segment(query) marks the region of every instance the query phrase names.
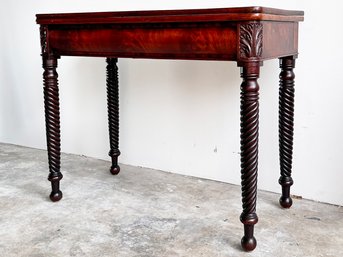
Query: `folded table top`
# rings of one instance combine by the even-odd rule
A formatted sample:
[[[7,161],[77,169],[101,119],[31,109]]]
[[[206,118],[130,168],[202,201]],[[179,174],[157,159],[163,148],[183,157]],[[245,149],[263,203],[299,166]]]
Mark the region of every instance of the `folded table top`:
[[[108,24],[117,23],[161,23],[165,22],[169,23],[178,22],[198,22],[221,21],[303,21],[304,11],[299,11],[283,10],[279,9],[262,7],[236,7],[232,8],[202,9],[176,10],[139,11],[102,12],[80,13],[39,14],[36,15],[38,24],[43,24],[47,25],[52,24],[95,24],[104,23]]]

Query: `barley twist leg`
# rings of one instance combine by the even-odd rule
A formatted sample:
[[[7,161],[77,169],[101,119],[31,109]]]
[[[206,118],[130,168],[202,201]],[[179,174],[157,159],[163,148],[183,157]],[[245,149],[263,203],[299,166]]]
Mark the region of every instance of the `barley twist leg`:
[[[287,56],[289,57],[280,58],[280,65],[281,71],[280,75],[279,102],[279,147],[280,169],[280,174],[279,183],[282,187],[282,195],[279,201],[281,206],[285,208],[289,208],[292,204],[292,200],[290,196],[290,188],[293,184],[293,180],[291,176],[292,168],[293,140],[294,112],[294,80],[295,76],[293,69],[295,66],[295,58],[292,56]]]
[[[120,168],[118,164],[118,156],[120,155],[119,146],[119,90],[118,75],[117,58],[106,58],[107,64],[107,90],[108,112],[109,130],[110,148],[109,155],[112,160],[112,165],[110,171],[114,176],[120,172]]]
[[[242,203],[243,211],[240,217],[241,222],[244,224],[244,235],[241,241],[243,249],[247,251],[251,251],[255,249],[256,245],[256,240],[254,236],[254,225],[258,222],[258,218],[256,212],[257,182],[258,158],[258,137],[259,115],[259,105],[258,101],[259,97],[259,86],[257,82],[259,75],[259,62],[251,62],[243,65],[241,75],[243,79],[241,86],[241,167]]]
[[[52,191],[49,198],[53,201],[59,201],[62,197],[62,193],[59,188],[60,186],[60,181],[63,177],[60,171],[60,124],[59,101],[58,79],[58,75],[56,71],[57,65],[57,58],[45,56],[43,58],[43,65],[44,71],[43,75],[44,83],[44,94],[45,114],[46,128],[47,148],[48,152],[49,172],[48,180],[51,181]]]

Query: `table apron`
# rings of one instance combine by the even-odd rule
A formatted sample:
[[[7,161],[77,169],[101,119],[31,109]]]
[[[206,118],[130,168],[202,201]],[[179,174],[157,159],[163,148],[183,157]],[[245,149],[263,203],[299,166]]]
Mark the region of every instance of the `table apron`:
[[[239,27],[249,22],[226,22],[222,23],[190,24],[180,24],[118,25],[109,24],[55,25],[49,25],[47,31],[47,39],[49,48],[49,52],[57,56],[67,55],[68,56],[94,56],[105,57],[138,58],[169,59],[212,60],[245,61],[239,53],[240,36]],[[262,28],[262,44],[261,54],[253,57],[261,61],[269,59],[298,54],[298,22],[289,22],[263,21],[261,22],[252,22],[261,24]]]
[[[152,27],[148,28],[140,27],[127,28],[117,27],[108,27],[86,26],[66,27],[60,26],[49,28],[48,37],[50,50],[57,55],[95,56],[118,57],[147,58],[180,59],[193,59],[236,60],[237,44],[237,24],[229,24],[225,26],[218,25],[199,27]]]

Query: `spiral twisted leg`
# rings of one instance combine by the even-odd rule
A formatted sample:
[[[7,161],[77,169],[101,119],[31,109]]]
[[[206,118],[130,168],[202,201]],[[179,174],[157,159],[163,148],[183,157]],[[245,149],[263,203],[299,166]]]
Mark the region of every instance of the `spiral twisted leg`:
[[[120,172],[120,168],[118,164],[118,156],[120,155],[119,146],[119,90],[118,75],[117,58],[106,58],[107,64],[107,92],[108,110],[109,130],[110,148],[109,155],[112,160],[112,165],[110,171],[114,176]]]
[[[243,65],[241,76],[243,79],[241,86],[241,167],[242,203],[243,211],[240,217],[241,222],[244,224],[244,235],[241,242],[243,248],[248,252],[256,248],[256,240],[253,235],[254,231],[254,225],[258,222],[258,218],[256,212],[257,182],[258,158],[258,139],[259,109],[259,105],[258,101],[259,97],[259,86],[257,82],[259,75],[259,70],[260,66],[259,62],[250,62]]]
[[[57,63],[57,59],[53,57],[43,57],[43,65],[44,71],[43,75],[44,83],[44,93],[45,115],[46,126],[47,148],[48,152],[49,172],[48,180],[51,181],[52,191],[49,198],[53,201],[59,201],[62,197],[62,193],[59,188],[59,182],[63,177],[60,171],[60,123],[59,104],[58,75],[56,71]]]
[[[292,166],[293,140],[294,112],[294,80],[295,76],[293,69],[295,66],[295,58],[292,56],[287,56],[289,57],[280,58],[280,66],[281,70],[280,74],[279,103],[279,147],[280,169],[281,177],[280,175],[279,183],[282,187],[282,195],[279,201],[281,206],[285,208],[289,208],[292,204],[292,200],[290,196],[290,188],[293,184],[293,180],[291,176]]]

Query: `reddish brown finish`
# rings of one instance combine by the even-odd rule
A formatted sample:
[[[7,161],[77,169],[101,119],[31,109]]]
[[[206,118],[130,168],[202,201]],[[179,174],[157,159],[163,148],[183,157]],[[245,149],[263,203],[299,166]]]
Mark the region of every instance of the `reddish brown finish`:
[[[290,21],[303,21],[304,11],[293,11],[262,7],[238,7],[236,8],[199,9],[183,10],[167,10],[145,11],[109,12],[87,13],[50,14],[41,14],[37,15],[37,23],[40,24],[110,24],[116,23],[121,24],[133,23],[140,24],[148,23],[181,22],[204,22],[227,21],[246,21],[267,20]]]
[[[159,25],[148,25],[144,27],[138,26],[128,29],[124,29],[119,26],[108,25],[100,28],[96,26],[69,29],[67,34],[63,29],[50,30],[49,34],[50,44],[52,50],[60,55],[103,56],[146,58],[198,59],[218,59],[231,60],[235,59],[235,54],[237,46],[236,31],[236,25],[230,25],[224,26],[218,25],[209,27],[207,26],[178,26],[174,25],[173,28],[164,28]],[[103,43],[99,44],[100,40]]]
[[[291,11],[260,7],[247,7],[242,8],[207,9],[197,10],[151,11],[61,14],[43,14],[37,15],[37,22],[47,29],[48,51],[57,56],[63,55],[117,57],[147,58],[180,59],[227,60],[237,61],[241,59],[237,52],[239,45],[239,28],[241,24],[254,22],[262,25],[263,54],[257,57],[262,60],[297,54],[297,22],[303,20],[303,11]]]
[[[279,201],[281,206],[285,208],[290,208],[292,204],[292,200],[290,196],[290,188],[293,184],[293,180],[291,176],[292,168],[293,142],[294,113],[294,81],[295,75],[293,71],[295,64],[295,58],[292,56],[287,56],[289,57],[280,58],[280,66],[281,70],[280,74],[279,103],[279,147],[280,169],[280,174],[279,183],[282,187],[282,195]]]
[[[256,245],[256,240],[253,235],[254,227],[258,220],[256,212],[257,181],[258,159],[258,139],[259,107],[259,86],[257,82],[259,75],[260,66],[259,62],[245,62],[242,68],[241,76],[243,79],[241,86],[241,163],[242,195],[243,211],[240,217],[241,222],[244,224],[244,235],[241,242],[243,248],[248,251],[255,249]]]
[[[44,96],[45,112],[46,128],[47,144],[49,167],[50,174],[49,172],[48,180],[51,181],[52,191],[49,198],[53,201],[59,201],[62,197],[62,193],[59,188],[59,181],[64,177],[60,171],[60,122],[58,82],[58,75],[56,71],[57,63],[57,58],[43,58],[43,65],[44,71],[43,75],[44,81]]]
[[[280,89],[280,155],[282,195],[279,203],[284,207],[290,207],[289,189],[293,181],[291,177],[293,136],[294,61],[298,54],[298,22],[303,20],[303,12],[260,7],[241,7],[235,8],[189,10],[143,11],[63,14],[37,14],[37,23],[41,25],[41,40],[44,74],[45,104],[49,166],[52,188],[51,199],[56,202],[63,196],[59,188],[59,182],[62,177],[60,170],[60,145],[58,88],[56,67],[58,58],[63,55],[76,56],[98,56],[107,57],[107,82],[110,141],[110,155],[112,159],[111,174],[117,174],[120,170],[118,165],[119,147],[119,109],[118,86],[118,69],[116,63],[118,57],[198,60],[221,60],[236,61],[242,68],[241,76],[243,80],[241,87],[241,157],[242,203],[243,211],[240,218],[244,226],[244,235],[241,242],[243,249],[250,251],[256,247],[256,240],[254,236],[254,226],[258,221],[256,207],[258,156],[259,86],[257,82],[261,66],[264,60],[275,58],[281,58]]]
[[[298,22],[262,22],[263,28],[263,44],[264,46],[262,56],[263,60],[278,58],[282,56],[288,56],[292,55],[296,56],[298,53],[298,40],[297,42],[298,34]]]

